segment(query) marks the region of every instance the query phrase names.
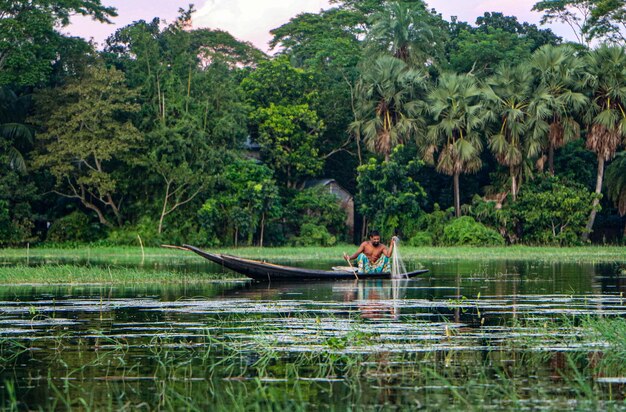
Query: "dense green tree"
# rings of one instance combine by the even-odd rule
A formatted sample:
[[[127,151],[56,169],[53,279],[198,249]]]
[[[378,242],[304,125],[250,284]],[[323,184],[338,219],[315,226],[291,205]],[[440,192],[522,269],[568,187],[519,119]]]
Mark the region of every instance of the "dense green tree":
[[[532,162],[541,150],[541,141],[536,134],[528,132],[532,128],[533,118],[530,108],[532,97],[532,74],[527,66],[514,66],[502,65],[496,69],[494,75],[487,80],[485,94],[488,109],[492,120],[496,124],[495,132],[489,134],[489,147],[499,163],[509,169],[509,175],[512,199],[515,201],[522,177],[529,174],[532,167]]]
[[[515,64],[525,61],[531,55],[532,41],[525,37],[497,28],[488,27],[482,30],[461,31],[457,38],[453,40],[453,44],[449,53],[449,60],[451,68],[458,72],[471,72],[491,74],[500,63]]]
[[[580,184],[563,181],[556,177],[546,176],[535,179],[534,183],[525,185],[520,192],[518,201],[510,206],[511,224],[517,225],[524,243],[537,244],[554,244],[563,246],[577,244],[581,236],[585,231],[585,221],[592,208],[592,199],[599,197]]]
[[[269,168],[249,160],[236,159],[223,170],[211,195],[205,202],[199,212],[200,221],[211,237],[208,241],[209,245],[223,243],[237,245],[242,238],[248,246],[253,245],[254,235],[258,232],[258,245],[263,247],[265,225],[272,219],[277,218],[280,211],[278,195],[278,189],[273,178],[273,173]]]
[[[309,109],[308,105],[297,105],[279,106],[272,104],[267,108],[259,108],[254,114],[254,119],[259,129],[258,143],[260,144],[262,159],[275,170],[279,179],[285,183],[288,188],[294,188],[306,178],[316,176],[323,166],[323,160],[318,156],[319,150],[317,146],[319,136],[324,127],[324,123],[318,118],[317,114]]]
[[[487,120],[487,112],[481,101],[482,92],[476,79],[470,75],[460,75],[452,73],[444,73],[438,80],[437,84],[428,95],[428,106],[434,122],[428,129],[427,133],[422,135],[418,141],[418,146],[422,156],[428,163],[435,164],[438,172],[448,175],[453,176],[454,204],[457,217],[461,215],[459,178],[461,174],[476,173],[482,166],[481,154],[483,146],[480,133]]]
[[[139,187],[134,193],[150,192],[149,199],[136,199],[146,204],[137,214],[154,216],[158,235],[167,228],[167,221],[177,214],[189,215],[200,194],[209,189],[228,152],[237,149],[246,135],[247,110],[235,73],[239,65],[254,65],[263,54],[248,44],[238,42],[225,33],[206,30],[188,30],[190,16],[193,9],[183,10],[175,22],[162,28],[158,18],[149,23],[140,21],[119,30],[107,41],[106,58],[128,73],[129,83],[141,92],[142,109],[135,119],[146,139],[146,144],[136,151],[138,173],[148,174],[150,178],[137,183]],[[171,229],[178,224],[175,217]]]
[[[341,208],[339,200],[336,195],[331,193],[324,187],[310,187],[296,193],[287,206],[287,220],[291,226],[294,234],[292,240],[297,245],[309,246],[313,245],[330,246],[336,243],[338,238],[342,240],[346,239],[346,212]]]
[[[241,85],[246,95],[248,102],[256,107],[268,107],[272,104],[279,105],[301,104],[310,103],[317,98],[314,87],[314,73],[308,70],[294,67],[289,61],[287,56],[280,56],[274,59],[261,62],[258,67],[242,80]]]
[[[363,35],[363,17],[360,13],[340,8],[336,8],[315,14],[307,13],[296,16],[287,23],[271,31],[274,36],[271,47],[280,47],[278,53],[287,57],[294,66],[301,68],[313,75],[310,84],[306,87],[316,91],[309,100],[310,106],[324,121],[326,126],[319,140],[320,154],[325,160],[324,175],[333,177],[348,189],[354,188],[356,165],[362,160],[360,142],[348,133],[348,126],[354,119],[353,107],[354,101],[354,83],[358,76],[357,65],[362,56],[362,46],[359,37]],[[355,151],[358,156],[352,156]]]
[[[397,146],[393,151],[389,159],[382,162],[372,158],[365,164],[359,167],[357,200],[359,212],[363,214],[367,220],[369,228],[379,230],[385,237],[389,237],[396,233],[408,238],[412,237],[417,229],[417,219],[422,213],[426,198],[424,190],[419,181],[420,172],[425,163],[421,161],[413,159],[414,151],[407,147]]]
[[[19,85],[36,85],[44,83],[51,71],[51,64],[58,59],[58,49],[62,44],[62,36],[56,29],[67,26],[70,22],[70,16],[78,14],[91,17],[98,22],[110,22],[108,18],[117,16],[114,8],[103,6],[99,0],[1,0],[0,5],[0,85],[14,84]]]
[[[491,29],[500,29],[506,32],[514,34],[522,38],[530,40],[530,51],[532,52],[545,45],[554,45],[559,44],[562,40],[559,36],[555,35],[550,29],[539,29],[536,25],[525,22],[520,23],[516,16],[507,16],[498,12],[485,12],[483,16],[478,17],[476,21],[476,31],[488,32]]]
[[[380,56],[363,73],[356,86],[356,119],[351,125],[352,132],[363,140],[368,149],[373,152],[384,156],[385,160],[389,160],[392,150],[398,145],[403,144],[415,139],[420,129],[424,127],[423,119],[418,115],[424,111],[423,104],[419,99],[424,93],[426,76],[421,71],[410,68],[406,63],[399,59],[389,56]]]
[[[358,40],[363,31],[358,27],[362,20],[355,13],[340,9],[332,9],[318,13],[303,13],[293,18],[287,23],[270,31],[273,36],[269,46],[273,49],[279,48],[279,53],[287,56],[299,66],[321,69],[340,68],[347,69],[356,66],[361,56],[361,46]]]
[[[449,26],[450,39],[445,47],[451,69],[460,72],[491,73],[499,64],[504,62],[511,65],[523,62],[537,49],[543,45],[560,43],[561,39],[550,30],[540,29],[535,25],[519,22],[515,16],[506,16],[501,13],[487,12],[482,16],[477,18],[475,27],[453,20]]]
[[[554,175],[554,154],[555,150],[580,137],[580,126],[577,120],[577,116],[588,103],[588,99],[582,92],[583,60],[576,55],[575,50],[569,46],[557,46],[547,45],[536,51],[533,55],[531,61],[532,72],[539,81],[537,88],[533,92],[533,104],[531,110],[535,115],[534,133],[543,138],[547,147],[549,171]]]
[[[588,239],[593,227],[599,203],[603,180],[605,162],[612,159],[626,135],[626,50],[622,47],[612,47],[603,46],[588,53],[585,61],[588,78],[587,88],[591,98],[591,102],[584,117],[587,128],[587,148],[597,155],[597,175],[595,192],[597,196],[594,198],[592,211],[590,213],[583,240]]]
[[[123,223],[121,204],[122,195],[119,191],[116,165],[123,161],[128,152],[139,143],[142,137],[127,117],[139,109],[133,101],[136,95],[126,87],[123,73],[116,70],[99,67],[92,67],[86,71],[85,77],[71,81],[63,87],[44,91],[37,96],[38,112],[32,121],[41,129],[37,137],[44,149],[35,157],[35,165],[41,168],[48,168],[55,179],[56,185],[55,193],[61,196],[79,200],[83,206],[97,214],[100,222],[108,226],[112,225],[107,215],[107,210],[112,212],[118,225]]]

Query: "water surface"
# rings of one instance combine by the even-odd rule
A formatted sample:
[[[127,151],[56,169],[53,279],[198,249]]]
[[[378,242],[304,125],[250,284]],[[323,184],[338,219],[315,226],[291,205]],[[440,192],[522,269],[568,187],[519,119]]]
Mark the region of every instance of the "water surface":
[[[0,290],[0,396],[3,406],[21,409],[224,410],[324,410],[507,409],[553,409],[624,408],[625,362],[611,364],[612,375],[594,376],[594,368],[610,358],[610,342],[590,335],[580,322],[598,316],[616,318],[625,316],[626,277],[619,264],[590,264],[519,261],[407,262],[409,269],[420,264],[431,271],[419,279],[265,284],[241,280],[216,281],[195,283],[123,285],[1,285]],[[139,268],[214,273],[222,269],[202,260],[149,261]],[[62,261],[73,264],[138,266],[122,261]],[[297,262],[305,267],[326,267],[332,262]],[[62,260],[29,260],[30,265],[56,264]],[[24,262],[4,261],[5,266]]]

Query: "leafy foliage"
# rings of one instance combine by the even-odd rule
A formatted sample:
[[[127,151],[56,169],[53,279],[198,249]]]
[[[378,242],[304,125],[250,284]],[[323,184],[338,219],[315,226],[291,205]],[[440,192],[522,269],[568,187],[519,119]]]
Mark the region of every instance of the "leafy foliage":
[[[87,70],[84,78],[71,81],[61,88],[42,92],[38,97],[40,111],[33,120],[43,131],[37,136],[43,145],[43,151],[36,156],[35,163],[39,168],[48,168],[56,180],[56,193],[62,196],[79,200],[85,207],[97,213],[100,223],[111,226],[110,222],[106,215],[106,209],[110,210],[115,216],[118,225],[122,225],[123,219],[120,208],[120,192],[115,174],[117,162],[129,161],[127,153],[141,141],[141,136],[127,116],[140,109],[133,101],[135,94],[126,87],[123,73],[116,70],[99,67],[94,67]]]
[[[52,242],[58,243],[73,242],[92,242],[102,238],[103,234],[102,227],[96,222],[91,219],[87,215],[80,211],[75,211],[53,222],[48,231],[46,240]]]
[[[444,229],[449,222],[454,218],[454,209],[441,210],[439,205],[435,203],[433,212],[420,216],[417,223],[418,226],[421,230],[416,233],[410,240],[409,243],[414,246],[427,245],[440,246],[444,245]]]
[[[380,230],[382,237],[390,237],[397,232],[403,237],[411,238],[417,229],[416,221],[422,213],[426,195],[417,178],[424,163],[410,158],[410,150],[403,146],[397,146],[389,160],[380,162],[371,158],[368,163],[359,167],[357,200],[359,205],[359,210],[368,220],[370,228]]]
[[[535,244],[571,245],[578,244],[582,235],[585,231],[586,219],[592,208],[593,201],[597,196],[581,185],[561,180],[557,177],[544,176],[529,184],[522,187],[518,201],[510,207],[513,222],[517,225],[524,243]]]
[[[495,231],[477,222],[471,216],[463,216],[453,220],[444,227],[443,236],[443,242],[445,245],[458,246],[464,245],[469,246],[496,246],[504,244],[504,239]]]
[[[55,1],[41,0],[2,0],[0,4],[0,85],[16,84],[22,86],[30,86],[43,84],[52,69],[51,63],[57,59],[59,46],[63,43],[63,36],[55,29],[69,25],[71,15],[79,15],[88,16],[100,22],[110,22],[108,18],[117,16],[114,8],[103,6],[99,0],[59,0]]]
[[[268,221],[279,216],[278,190],[273,179],[273,172],[267,167],[248,160],[237,160],[225,168],[211,196],[206,200],[198,213],[200,221],[208,236],[204,243],[211,245],[224,244],[237,246],[241,238],[248,245],[252,245],[255,235],[259,231],[259,244],[263,244],[263,230]]]
[[[259,133],[258,142],[261,147],[262,158],[275,170],[280,179],[286,183],[287,187],[293,188],[306,177],[314,176],[321,170],[323,163],[318,155],[319,151],[317,144],[319,136],[325,126],[314,111],[310,110],[309,105],[299,105],[277,106],[271,103],[268,108],[259,108],[253,117],[259,126]]]

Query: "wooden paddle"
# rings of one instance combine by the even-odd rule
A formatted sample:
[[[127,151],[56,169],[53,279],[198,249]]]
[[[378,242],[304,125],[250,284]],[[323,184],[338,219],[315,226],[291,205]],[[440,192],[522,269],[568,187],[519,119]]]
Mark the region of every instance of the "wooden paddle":
[[[358,281],[359,279],[357,271],[358,273],[358,271],[354,269],[354,268],[348,256],[344,254],[344,257],[348,263],[355,276]]]

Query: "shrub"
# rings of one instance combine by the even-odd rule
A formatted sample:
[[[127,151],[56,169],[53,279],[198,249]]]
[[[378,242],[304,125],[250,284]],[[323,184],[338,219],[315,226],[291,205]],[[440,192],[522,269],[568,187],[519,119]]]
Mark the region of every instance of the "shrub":
[[[139,243],[138,235],[140,236],[144,246],[157,246],[161,244],[163,240],[161,236],[158,233],[158,223],[145,216],[140,219],[138,223],[134,225],[125,225],[124,227],[111,230],[107,238],[103,243],[108,245],[125,246],[137,246]]]
[[[435,203],[433,212],[431,213],[420,216],[417,222],[418,227],[423,231],[430,234],[431,243],[429,244],[436,246],[443,245],[443,235],[445,226],[453,219],[454,213],[454,208],[450,208],[445,210],[441,210],[439,205]]]
[[[309,223],[304,223],[300,229],[300,236],[293,238],[294,246],[331,246],[335,245],[337,241],[336,237],[330,234],[326,228],[326,227]]]
[[[443,242],[447,245],[451,245],[458,246],[462,245],[479,246],[495,246],[504,244],[504,239],[495,230],[488,228],[482,224],[477,222],[471,216],[464,216],[454,220],[444,227]]]
[[[433,239],[432,235],[428,232],[424,231],[419,231],[409,240],[408,245],[411,246],[417,247],[424,246],[432,246],[433,244]]]
[[[580,237],[584,233],[587,220],[592,207],[592,202],[596,195],[580,184],[563,180],[553,176],[543,176],[526,185],[522,186],[517,201],[509,206],[512,217],[519,229],[524,243],[538,244],[573,245],[580,243]]]
[[[71,242],[92,242],[104,237],[104,231],[99,223],[95,222],[86,215],[80,211],[74,211],[68,215],[54,221],[48,230],[46,240],[50,242],[60,243]]]

